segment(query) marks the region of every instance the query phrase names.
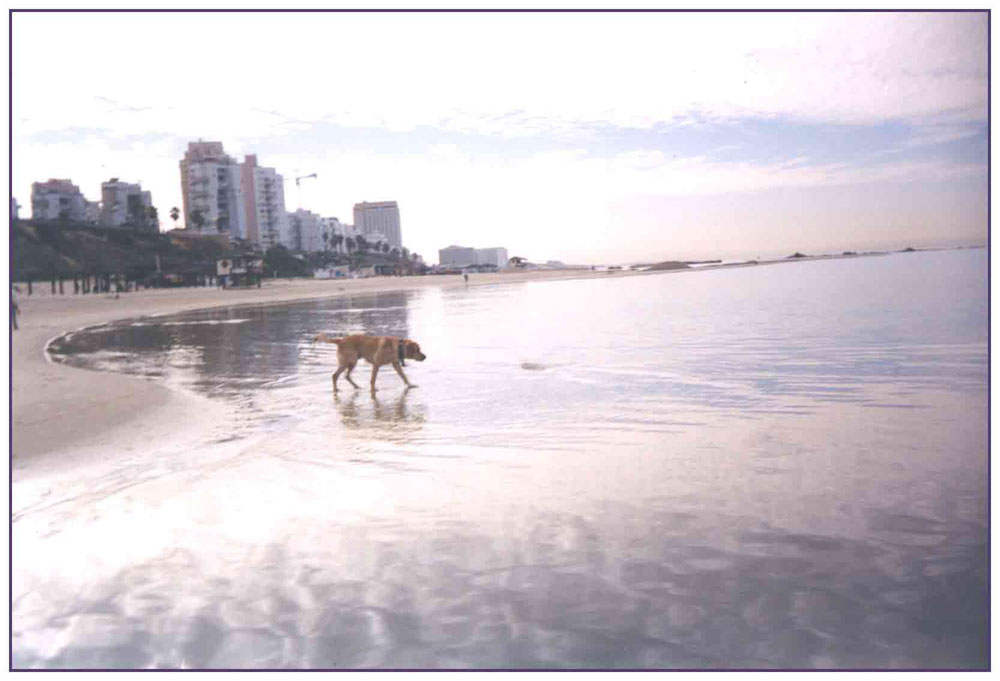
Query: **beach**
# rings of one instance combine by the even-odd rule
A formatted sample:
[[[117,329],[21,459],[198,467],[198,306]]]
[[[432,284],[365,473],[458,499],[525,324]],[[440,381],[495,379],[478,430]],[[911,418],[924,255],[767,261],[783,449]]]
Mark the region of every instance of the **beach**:
[[[412,277],[377,277],[362,279],[300,279],[267,281],[262,288],[233,289],[203,288],[149,289],[123,294],[52,295],[47,283],[37,282],[30,297],[21,285],[19,329],[11,335],[12,389],[13,474],[15,482],[28,464],[58,454],[61,468],[69,457],[94,448],[131,448],[138,438],[168,438],[179,433],[173,424],[190,421],[193,416],[202,418],[216,406],[209,401],[199,402],[188,395],[179,396],[162,384],[127,375],[78,369],[51,362],[44,352],[48,342],[64,333],[120,319],[224,306],[267,304],[357,294],[436,287],[448,288],[563,279],[625,277],[643,274],[631,271],[546,270],[472,275],[467,284],[460,275]]]
[[[179,431],[173,425],[221,408],[209,400],[200,403],[190,395],[179,395],[160,383],[127,375],[83,370],[51,362],[46,355],[45,346],[55,338],[75,330],[127,318],[168,314],[215,307],[268,304],[393,291],[499,285],[523,282],[585,279],[602,279],[669,274],[886,255],[877,253],[857,255],[835,255],[664,270],[592,270],[571,268],[552,270],[510,270],[499,273],[471,275],[467,282],[461,275],[343,279],[289,279],[267,280],[262,288],[235,288],[193,287],[149,289],[121,294],[51,294],[49,282],[36,282],[31,296],[21,282],[19,328],[11,340],[12,382],[12,452],[14,481],[30,461],[58,454],[62,466],[68,457],[85,454],[91,447],[132,449],[136,436],[176,437]]]
[[[89,296],[22,295],[22,328],[14,333],[13,663],[16,668],[371,668],[390,669],[577,668],[981,668],[988,663],[983,602],[986,585],[986,257],[979,251],[804,260],[799,267],[715,267],[690,277],[637,276],[642,272],[548,271],[492,275],[324,281],[284,280],[252,290],[181,289]],[[404,369],[419,389],[407,391],[393,371],[379,373],[377,397],[366,390],[367,367],[356,376],[361,387],[331,394],[332,347],[308,341],[316,331],[363,332],[416,338],[428,359]],[[50,346],[49,339],[93,325]]]

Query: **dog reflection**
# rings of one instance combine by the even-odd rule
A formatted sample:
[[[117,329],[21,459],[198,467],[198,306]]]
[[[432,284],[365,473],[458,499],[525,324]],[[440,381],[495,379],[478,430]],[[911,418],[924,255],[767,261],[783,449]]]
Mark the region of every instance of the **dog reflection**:
[[[364,398],[358,397],[364,393],[353,392],[341,397],[341,393],[334,394],[333,399],[345,427],[354,430],[366,430],[376,436],[383,435],[394,439],[421,428],[425,418],[422,405],[409,403],[410,390],[405,390],[393,400],[381,400],[373,395]]]

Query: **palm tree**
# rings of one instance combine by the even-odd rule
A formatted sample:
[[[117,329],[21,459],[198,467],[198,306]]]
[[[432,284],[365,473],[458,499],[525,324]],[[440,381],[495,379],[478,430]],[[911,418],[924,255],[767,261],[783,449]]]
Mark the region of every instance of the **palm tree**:
[[[342,235],[334,233],[332,240],[333,242],[333,246],[335,250],[339,250],[340,244],[344,242],[345,237]]]
[[[179,219],[180,213],[179,209],[176,206],[171,208],[169,214],[170,218],[174,221],[175,225],[175,230],[177,227],[177,220]]]
[[[409,259],[409,252],[407,248],[403,247],[401,251],[402,258],[404,261]]]
[[[204,226],[205,222],[205,218],[201,211],[196,209],[191,213],[190,217],[191,221],[200,232]]]
[[[391,256],[395,259],[398,259],[400,254],[399,249],[395,247],[392,247],[389,252]]]
[[[389,244],[386,242],[381,242],[380,246],[383,253],[388,253],[390,249]]]
[[[355,238],[355,243],[358,251],[363,253],[367,251],[368,247],[368,244],[365,238],[361,235],[357,235]]]
[[[328,250],[329,244],[330,234],[326,231],[321,232],[321,237],[324,243],[324,251]]]
[[[354,238],[350,237],[346,237],[345,244],[348,255],[355,249],[356,243]]]

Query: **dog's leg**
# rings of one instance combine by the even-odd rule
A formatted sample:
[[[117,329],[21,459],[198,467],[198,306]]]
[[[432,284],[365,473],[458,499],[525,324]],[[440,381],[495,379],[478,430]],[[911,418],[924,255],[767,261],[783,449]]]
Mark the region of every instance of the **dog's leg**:
[[[371,392],[373,395],[376,391],[375,383],[379,368],[379,366],[377,363],[373,364],[370,384]]]
[[[392,365],[407,387],[408,388],[413,388],[417,386],[411,384],[405,375],[399,362],[393,362]]]
[[[346,376],[347,381],[351,383],[351,385],[357,389],[360,387],[353,381],[351,377],[351,373],[355,367],[355,364],[351,363],[353,364],[348,365],[347,370]]]
[[[334,394],[338,392],[337,384],[337,380],[341,373],[345,370],[346,366],[339,366],[337,370],[332,374],[333,390]],[[348,376],[348,380],[350,380],[349,375]]]

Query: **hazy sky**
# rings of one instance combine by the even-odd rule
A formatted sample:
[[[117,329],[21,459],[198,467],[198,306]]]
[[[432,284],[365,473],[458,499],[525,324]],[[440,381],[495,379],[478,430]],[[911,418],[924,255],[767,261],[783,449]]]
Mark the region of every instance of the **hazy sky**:
[[[151,192],[166,231],[170,206],[181,206],[179,162],[189,140],[220,140],[231,155],[253,154],[288,178],[315,172],[318,179],[286,183],[286,203],[350,222],[356,201],[398,200],[405,245],[436,263],[437,249],[449,245],[506,246],[511,254],[541,261],[605,262],[986,243],[988,147],[987,14],[923,13],[272,14],[15,14],[13,18],[13,189],[24,215],[30,214],[30,184],[47,178],[71,178],[92,201],[110,176],[141,183]]]

